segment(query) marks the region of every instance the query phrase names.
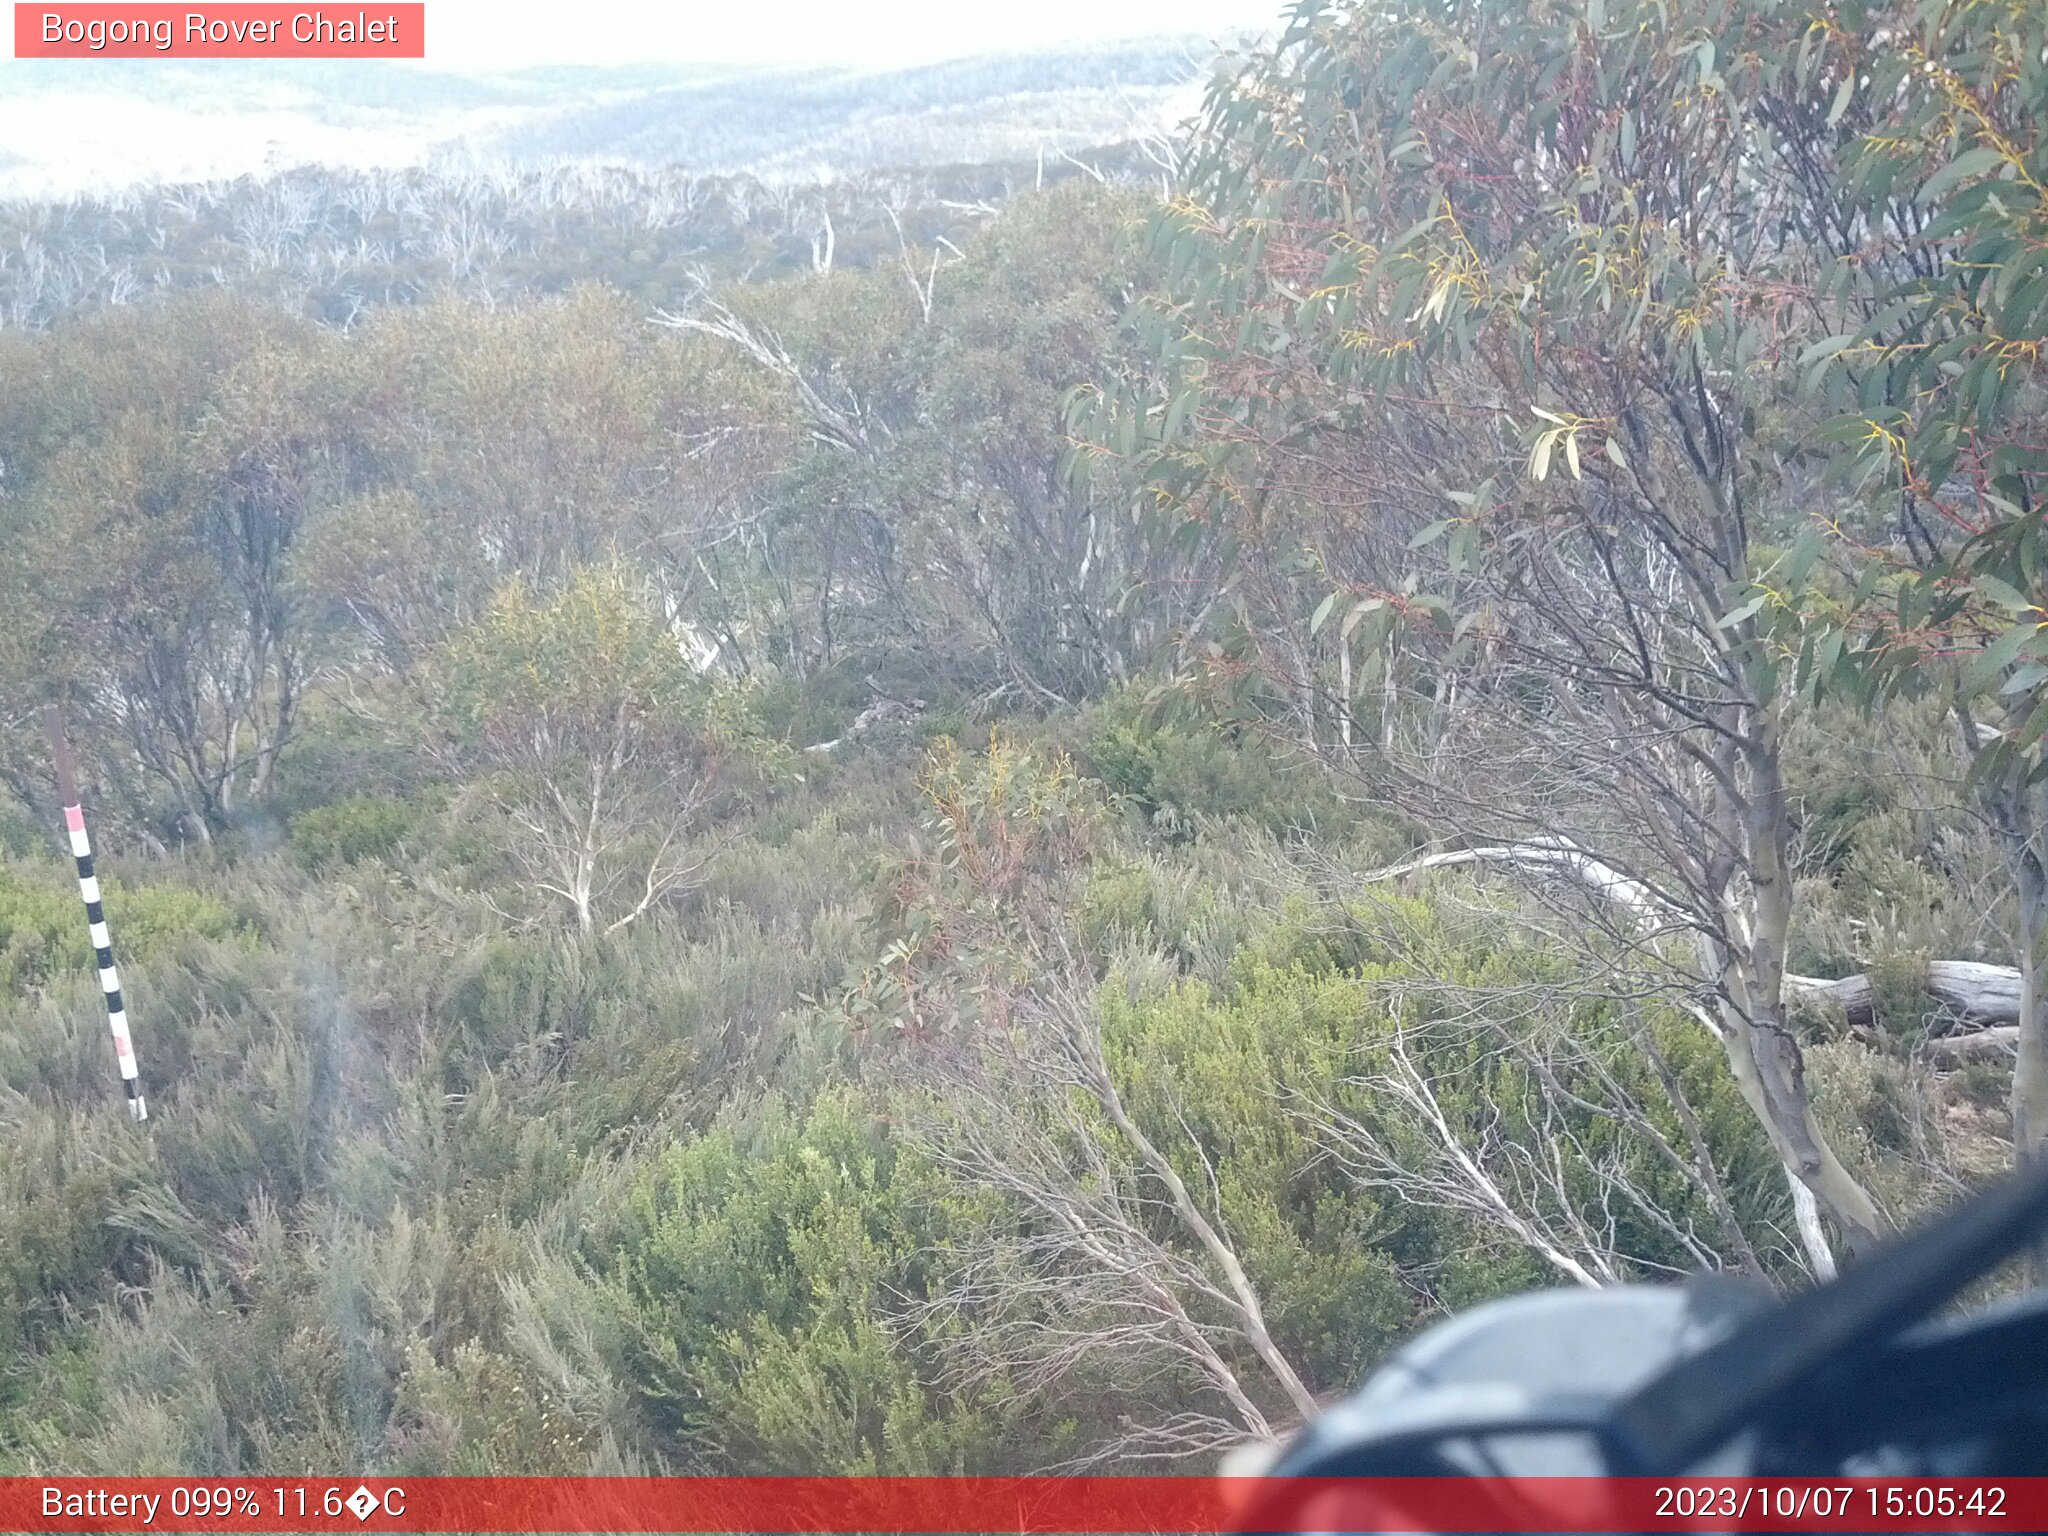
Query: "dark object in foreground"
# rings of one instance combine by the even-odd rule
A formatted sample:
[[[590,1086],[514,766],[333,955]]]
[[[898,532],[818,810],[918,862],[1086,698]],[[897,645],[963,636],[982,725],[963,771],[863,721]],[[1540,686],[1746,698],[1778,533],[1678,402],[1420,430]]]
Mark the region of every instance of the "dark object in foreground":
[[[2048,1229],[2048,1168],[2038,1168],[1975,1200],[1826,1285],[1778,1303],[1758,1287],[1714,1278],[1683,1286],[1538,1293],[1494,1303],[1440,1326],[1397,1354],[1357,1395],[1307,1427],[1273,1464],[1273,1478],[1443,1476],[1780,1476],[2013,1477],[2048,1474],[2048,1290],[2038,1290],[1972,1318],[1929,1321],[1931,1314]],[[1301,1529],[1279,1484],[1249,1528]]]

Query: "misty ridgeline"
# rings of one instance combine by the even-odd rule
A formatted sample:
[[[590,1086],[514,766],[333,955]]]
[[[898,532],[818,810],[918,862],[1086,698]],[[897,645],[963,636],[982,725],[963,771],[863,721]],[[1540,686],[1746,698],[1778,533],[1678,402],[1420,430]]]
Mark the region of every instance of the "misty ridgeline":
[[[1514,1290],[1738,1271],[1784,1289],[1828,1275],[2048,1142],[2044,574],[2047,11],[2019,0],[1934,11],[1885,2],[1824,27],[1766,0],[1693,0],[1675,27],[1645,0],[1465,1],[1318,13],[1219,82],[1189,133],[999,163],[863,170],[813,185],[728,170],[315,171],[0,207],[0,1472],[961,1472],[1156,1464],[1287,1431],[1434,1317]],[[38,719],[68,709],[153,1117],[123,1115]]]

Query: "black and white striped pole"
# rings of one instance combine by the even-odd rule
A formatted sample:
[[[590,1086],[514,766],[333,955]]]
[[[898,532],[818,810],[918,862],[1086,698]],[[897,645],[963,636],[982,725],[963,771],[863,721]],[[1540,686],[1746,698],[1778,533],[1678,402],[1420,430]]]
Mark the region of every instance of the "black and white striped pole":
[[[81,895],[85,904],[91,943],[95,952],[120,1074],[133,1119],[147,1120],[147,1111],[125,1008],[81,805],[75,767],[64,733],[60,710],[53,704],[45,712],[71,851],[75,859]]]

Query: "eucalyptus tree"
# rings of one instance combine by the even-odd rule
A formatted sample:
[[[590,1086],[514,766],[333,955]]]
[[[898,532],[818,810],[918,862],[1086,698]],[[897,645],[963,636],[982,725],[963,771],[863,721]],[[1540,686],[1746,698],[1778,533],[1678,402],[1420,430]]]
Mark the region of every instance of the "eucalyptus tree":
[[[1838,81],[1824,124],[1787,167],[1813,216],[1806,237],[1828,257],[1821,284],[1835,306],[1801,355],[1803,396],[1831,415],[1823,435],[1864,516],[1836,524],[1834,553],[1859,579],[1826,611],[1824,682],[1846,682],[1869,698],[1902,688],[1937,688],[1953,710],[1985,816],[2003,848],[2017,893],[2020,988],[2012,1104],[2015,1150],[2023,1161],[2048,1154],[2048,735],[2048,593],[2040,515],[2048,485],[2048,375],[2042,361],[2048,323],[2048,11],[2020,0],[1992,4],[1886,5],[1828,15],[1815,24]]]
[[[1279,712],[1305,746],[1337,757],[1480,856],[1593,895],[1593,919],[1562,930],[1624,990],[1661,989],[1712,1031],[1807,1210],[1817,1207],[1856,1251],[1891,1224],[1817,1124],[1786,992],[1796,868],[1780,742],[1811,684],[1825,622],[1771,596],[1810,579],[1823,541],[1808,533],[1803,428],[1787,377],[1831,306],[1802,188],[1785,168],[1800,146],[1775,120],[1838,121],[1845,66],[1815,11],[1735,0],[1678,6],[1656,0],[1402,0],[1304,9],[1271,51],[1213,92],[1186,185],[1156,229],[1173,288],[1156,316],[1152,366],[1092,404],[1094,434],[1147,464],[1152,502],[1243,535],[1228,624],[1189,658]],[[1817,1221],[1804,1222],[1815,1267],[1832,1263]],[[1353,655],[1361,650],[1377,682],[1362,704]]]
[[[1115,505],[1116,486],[1066,474],[1062,395],[1122,345],[1118,323],[1150,275],[1123,235],[1139,206],[1119,189],[1083,183],[1020,202],[943,260],[910,262],[908,244],[898,243],[904,271],[836,272],[773,288],[715,296],[705,288],[655,322],[721,344],[785,392],[804,434],[760,527],[760,558],[774,566],[788,599],[787,659],[794,671],[906,652],[971,686],[1041,703],[1070,702],[1129,674],[1206,599],[1206,586],[1177,582],[1179,560],[1160,559]]]
[[[622,930],[689,885],[706,859],[694,840],[728,763],[754,746],[744,696],[693,671],[644,581],[624,566],[579,568],[554,592],[538,593],[518,579],[501,589],[477,622],[452,636],[424,678],[438,753],[454,770],[472,776],[479,796],[498,810],[509,833],[506,846],[527,890],[587,934]]]
[[[326,504],[347,494],[361,467],[350,441],[352,409],[334,340],[284,316],[219,296],[101,317],[21,348],[18,405],[0,421],[6,536],[0,552],[0,623],[20,661],[8,671],[12,687],[68,696],[101,766],[142,818],[166,808],[185,836],[209,842],[251,801],[267,795],[311,679],[313,636],[305,619],[297,566],[300,537]]]

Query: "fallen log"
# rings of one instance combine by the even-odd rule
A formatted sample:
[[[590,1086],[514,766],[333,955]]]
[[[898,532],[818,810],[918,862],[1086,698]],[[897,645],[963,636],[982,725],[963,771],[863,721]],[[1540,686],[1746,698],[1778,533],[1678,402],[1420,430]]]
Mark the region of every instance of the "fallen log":
[[[1930,1058],[1946,1066],[1972,1060],[1994,1059],[2013,1055],[2016,1051],[2019,1032],[2017,1026],[1993,1026],[1971,1032],[1935,1037],[1925,1042],[1922,1050]]]
[[[2021,1008],[2021,978],[2017,968],[1971,961],[1938,960],[1928,963],[1924,986],[1927,996],[1953,1020],[1952,1034],[2019,1025]],[[1876,1023],[1875,999],[1869,978],[1861,973],[1835,980],[1792,975],[1785,977],[1787,993],[1841,1004],[1852,1028]]]

